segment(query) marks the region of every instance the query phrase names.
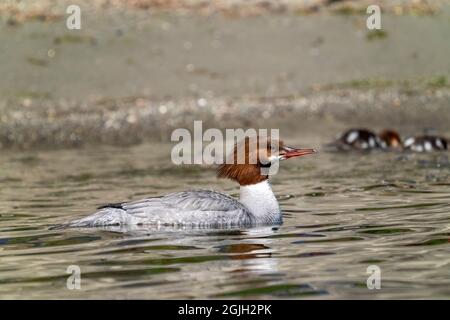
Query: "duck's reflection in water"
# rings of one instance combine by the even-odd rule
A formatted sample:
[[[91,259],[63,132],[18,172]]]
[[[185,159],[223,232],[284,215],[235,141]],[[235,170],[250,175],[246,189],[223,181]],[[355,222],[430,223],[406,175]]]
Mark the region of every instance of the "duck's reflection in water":
[[[272,244],[276,240],[270,237],[272,235],[278,230],[278,227],[270,226],[266,226],[264,227],[258,227],[241,230],[243,235],[242,239],[234,240],[233,243],[224,244],[218,247],[220,252],[230,254],[230,258],[233,260],[240,260],[241,262],[238,267],[228,271],[231,273],[243,275],[248,274],[279,274],[278,266],[279,262]]]
[[[157,242],[162,242],[167,245],[178,245],[200,249],[204,252],[205,246],[208,247],[209,255],[219,257],[223,267],[230,273],[271,274],[278,274],[278,259],[274,250],[271,244],[277,239],[272,237],[278,230],[278,226],[268,226],[247,228],[211,229],[191,228],[184,226],[128,226],[108,226],[92,228],[77,229],[77,232],[88,233],[99,233],[105,237],[111,236],[117,238],[118,237],[123,240],[115,243],[118,246],[128,245],[132,242],[134,246],[151,241],[154,245]],[[233,262],[229,264],[224,261]]]

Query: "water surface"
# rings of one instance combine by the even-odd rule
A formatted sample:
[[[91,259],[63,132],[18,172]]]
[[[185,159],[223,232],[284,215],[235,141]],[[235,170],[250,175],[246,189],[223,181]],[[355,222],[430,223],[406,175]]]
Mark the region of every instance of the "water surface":
[[[278,175],[271,180],[284,213],[284,225],[224,230],[157,229],[119,230],[49,230],[50,226],[92,212],[97,205],[194,188],[213,188],[237,196],[239,191],[232,182],[215,179],[213,168],[198,166],[177,167],[170,163],[170,145],[152,145],[124,148],[103,147],[67,151],[3,152],[0,157],[0,298],[234,298],[450,298],[450,164],[448,152],[422,155],[393,153],[351,154],[332,154],[323,152],[309,158],[284,162]],[[66,288],[67,267],[76,264],[81,268],[81,290],[70,290]],[[367,269],[371,264],[381,268],[381,290],[369,290],[366,285]]]

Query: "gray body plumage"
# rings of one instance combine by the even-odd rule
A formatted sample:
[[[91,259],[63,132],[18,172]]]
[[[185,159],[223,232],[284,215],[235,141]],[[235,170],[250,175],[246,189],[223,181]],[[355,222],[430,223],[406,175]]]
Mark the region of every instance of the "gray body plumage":
[[[97,212],[84,218],[75,220],[56,227],[89,227],[150,225],[155,226],[177,226],[219,228],[225,227],[281,224],[282,217],[278,202],[272,190],[269,181],[265,181],[251,185],[240,187],[240,201],[225,194],[210,190],[201,190],[177,192],[160,197],[152,197],[137,201],[107,205],[99,208]]]
[[[234,198],[218,192],[209,190],[197,190],[172,193],[162,197],[148,198],[138,201],[119,204],[110,207],[106,206],[101,208],[95,213],[87,217],[70,222],[67,227],[91,227],[113,225],[181,225],[201,227],[203,226],[214,227],[219,227],[257,224],[256,220],[246,207]]]

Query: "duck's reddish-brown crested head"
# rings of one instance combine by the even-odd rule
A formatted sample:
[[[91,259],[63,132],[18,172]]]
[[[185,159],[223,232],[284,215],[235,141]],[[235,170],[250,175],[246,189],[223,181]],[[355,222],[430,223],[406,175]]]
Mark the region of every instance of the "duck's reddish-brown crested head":
[[[217,174],[218,178],[227,178],[236,181],[242,186],[254,184],[261,182],[268,179],[268,175],[261,170],[269,168],[275,161],[284,160],[311,154],[317,152],[313,149],[299,149],[287,146],[280,140],[272,140],[267,137],[259,137],[252,139],[247,137],[242,141],[236,144],[233,151],[228,157],[226,162],[218,167]]]
[[[380,139],[384,141],[388,147],[395,148],[399,148],[402,146],[402,142],[399,134],[394,130],[387,129],[382,131],[379,135]]]

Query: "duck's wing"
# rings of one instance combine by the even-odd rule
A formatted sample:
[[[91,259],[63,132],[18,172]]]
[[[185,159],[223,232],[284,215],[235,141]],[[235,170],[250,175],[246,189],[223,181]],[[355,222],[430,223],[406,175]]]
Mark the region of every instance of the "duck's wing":
[[[238,209],[246,210],[245,206],[231,196],[211,190],[198,190],[196,191],[186,191],[169,194],[163,197],[162,201],[167,205],[186,210],[209,210],[219,211],[240,210]]]
[[[194,191],[189,191],[172,193],[160,198],[149,198],[134,202],[126,203],[122,204],[122,208],[126,214],[130,223],[134,224],[138,223],[147,224],[178,225],[215,226],[250,224],[252,218],[247,208],[237,200],[227,195],[211,190],[198,190]]]
[[[229,212],[239,210],[245,211],[247,210],[245,206],[235,199],[227,195],[211,190],[196,190],[194,191],[187,191],[172,193],[162,197],[153,198],[149,198],[138,201],[122,204],[122,208],[129,214],[136,215],[147,214],[149,208],[161,207],[167,210],[177,210],[181,212],[191,211],[224,212]]]

